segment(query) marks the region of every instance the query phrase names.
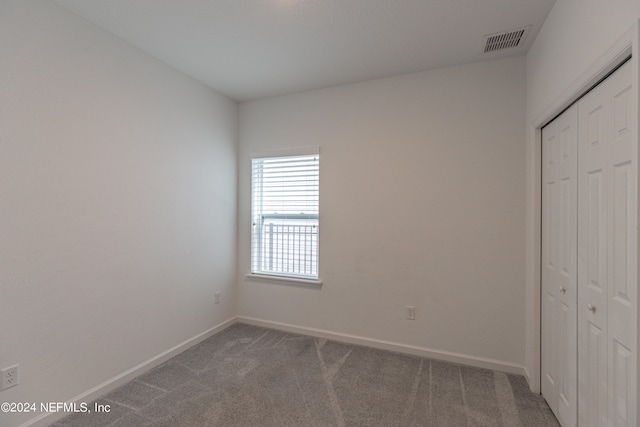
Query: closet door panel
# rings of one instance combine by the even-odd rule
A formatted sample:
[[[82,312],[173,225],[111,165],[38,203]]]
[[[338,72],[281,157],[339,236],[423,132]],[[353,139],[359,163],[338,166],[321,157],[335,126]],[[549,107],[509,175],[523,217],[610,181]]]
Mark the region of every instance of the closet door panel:
[[[611,170],[611,197],[609,213],[610,217],[609,264],[608,320],[609,396],[609,412],[614,426],[622,426],[635,425],[636,420],[635,389],[631,387],[636,383],[630,379],[635,377],[635,354],[630,350],[636,348],[635,329],[637,290],[636,258],[637,237],[637,159],[634,150],[632,125],[635,111],[632,95],[631,63],[627,63],[607,79],[607,95],[610,106],[610,133],[609,166]]]
[[[578,104],[579,115],[578,172],[578,417],[580,425],[617,426],[636,426],[635,388],[636,368],[636,344],[637,258],[637,145],[633,140],[633,128],[636,122],[631,81],[631,64],[627,63],[581,99]]]
[[[607,111],[605,86],[601,84],[586,95],[578,104],[579,111],[578,182],[578,391],[578,425],[583,426],[607,426],[607,293],[608,267],[607,261],[608,229],[607,225],[609,186],[609,171],[607,167]]]
[[[542,393],[563,426],[574,426],[576,422],[577,402],[577,366],[576,343],[577,317],[576,313],[577,281],[576,243],[577,221],[577,107],[572,107],[543,129],[543,215],[542,258],[543,262],[542,281],[543,296],[542,303],[542,329],[543,333],[542,352]]]
[[[543,230],[542,243],[542,325],[542,357],[541,361],[542,373],[542,393],[554,413],[557,413],[557,395],[556,375],[557,367],[555,361],[557,348],[556,307],[558,303],[558,289],[555,285],[558,261],[557,260],[558,246],[556,229],[558,225],[558,206],[556,170],[557,156],[557,125],[552,123],[543,129],[543,193],[543,204],[542,225]]]

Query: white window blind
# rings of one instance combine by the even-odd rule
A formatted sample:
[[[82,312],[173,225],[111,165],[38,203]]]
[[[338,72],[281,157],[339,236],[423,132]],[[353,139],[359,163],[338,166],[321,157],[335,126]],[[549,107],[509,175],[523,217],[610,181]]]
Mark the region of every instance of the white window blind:
[[[303,155],[256,158],[252,159],[252,273],[302,278],[318,279],[319,218],[319,154]]]

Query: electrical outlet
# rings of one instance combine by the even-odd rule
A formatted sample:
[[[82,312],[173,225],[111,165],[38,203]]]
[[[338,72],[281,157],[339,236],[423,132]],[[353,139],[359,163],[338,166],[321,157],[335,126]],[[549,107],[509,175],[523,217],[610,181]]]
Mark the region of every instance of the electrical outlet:
[[[220,302],[220,297],[221,293],[220,291],[216,291],[214,294],[214,300],[215,304],[221,303]]]
[[[18,370],[19,366],[18,364],[0,370],[1,380],[1,385],[0,390],[4,390],[8,388],[12,387],[18,384]]]
[[[415,320],[415,307],[413,306],[406,306],[406,316],[408,320]]]

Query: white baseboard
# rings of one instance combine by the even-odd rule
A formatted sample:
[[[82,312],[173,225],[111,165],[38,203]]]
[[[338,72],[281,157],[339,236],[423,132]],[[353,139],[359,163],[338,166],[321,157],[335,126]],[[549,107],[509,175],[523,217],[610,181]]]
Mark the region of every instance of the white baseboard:
[[[512,374],[525,375],[525,370],[524,366],[508,362],[456,353],[437,350],[393,342],[334,332],[319,329],[297,326],[289,324],[264,320],[242,316],[238,316],[237,321],[242,323],[306,335],[333,340],[340,342],[386,350],[465,365],[494,370]]]
[[[67,402],[90,402],[104,395],[159,365],[178,354],[234,324],[237,322],[236,317],[234,316],[203,332],[149,359],[120,374],[115,376],[83,393],[72,398]],[[70,414],[60,412],[58,413],[45,413],[22,424],[20,427],[39,427],[48,425],[61,419]]]

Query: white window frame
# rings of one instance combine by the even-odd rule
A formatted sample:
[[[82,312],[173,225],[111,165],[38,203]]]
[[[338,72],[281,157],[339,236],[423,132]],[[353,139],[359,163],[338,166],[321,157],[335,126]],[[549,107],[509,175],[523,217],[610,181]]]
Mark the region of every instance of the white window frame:
[[[298,149],[279,151],[272,151],[261,153],[255,153],[251,155],[251,231],[250,258],[251,272],[246,276],[250,279],[265,281],[316,286],[323,284],[319,277],[319,254],[320,250],[319,215],[319,205],[316,213],[286,214],[263,212],[262,207],[256,212],[255,207],[256,200],[262,200],[262,189],[256,198],[256,184],[262,181],[256,182],[254,175],[254,160],[267,159],[273,159],[302,156],[320,156],[320,151],[318,147]],[[264,260],[264,249],[262,245],[263,228],[265,219],[282,220],[316,220],[316,229],[315,235],[316,243],[311,253],[315,253],[316,275],[301,274],[293,272],[276,272],[264,270],[260,267]]]

